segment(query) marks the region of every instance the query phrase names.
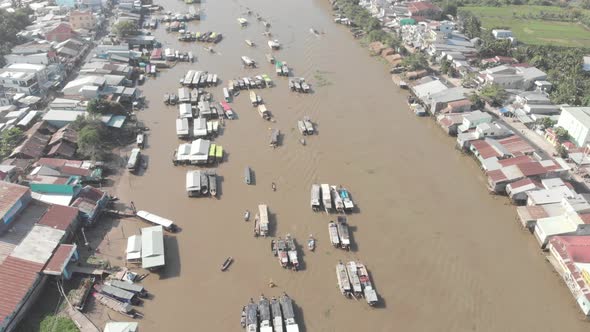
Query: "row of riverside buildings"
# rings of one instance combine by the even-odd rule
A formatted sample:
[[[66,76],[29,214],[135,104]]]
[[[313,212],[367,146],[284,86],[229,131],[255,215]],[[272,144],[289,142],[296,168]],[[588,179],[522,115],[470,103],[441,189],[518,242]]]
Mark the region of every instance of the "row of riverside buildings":
[[[445,132],[456,137],[456,145],[459,150],[472,155],[487,177],[487,187],[491,193],[507,196],[516,207],[519,223],[533,235],[547,259],[563,279],[584,314],[590,317],[590,196],[586,185],[574,180],[576,175],[590,176],[586,167],[590,166],[588,155],[590,139],[590,108],[567,105],[554,105],[548,95],[552,87],[545,72],[526,63],[520,63],[514,58],[499,55],[484,59],[479,58],[478,49],[483,41],[477,38],[469,39],[461,31],[460,20],[442,16],[442,9],[429,1],[401,2],[378,0],[363,0],[358,3],[381,21],[384,30],[400,37],[406,49],[412,52],[422,52],[435,63],[446,61],[450,64],[455,80],[434,76],[428,70],[392,75],[392,79],[402,87],[409,87],[412,96],[408,98],[412,109],[420,109],[431,115]],[[468,95],[489,84],[496,84],[505,89],[508,95],[502,107],[492,110],[476,110]],[[393,67],[392,72],[403,73],[401,50],[393,50],[378,42],[368,45],[372,54],[382,56]],[[561,158],[535,145],[527,138],[529,133],[535,136],[534,141],[564,148],[568,153],[568,158]],[[492,30],[493,37],[518,43],[510,30]],[[558,128],[566,129],[569,135],[567,139],[557,137]],[[545,127],[538,125],[546,118],[552,120],[553,126]]]

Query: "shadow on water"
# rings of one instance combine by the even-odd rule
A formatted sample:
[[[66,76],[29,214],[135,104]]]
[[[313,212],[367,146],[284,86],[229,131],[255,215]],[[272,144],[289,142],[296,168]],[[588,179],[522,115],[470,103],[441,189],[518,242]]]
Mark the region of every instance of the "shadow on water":
[[[143,176],[146,171],[149,164],[149,159],[150,159],[148,155],[144,155],[142,154],[139,162],[137,167],[137,171],[134,174],[137,176]]]
[[[305,245],[294,239],[296,250],[297,251],[299,264],[298,271],[305,271],[307,266],[306,267],[306,262],[304,258],[306,254],[305,249],[304,251]]]
[[[218,199],[220,199],[223,193],[223,188],[222,184],[224,181],[224,177],[218,174],[216,177],[217,181],[216,185],[217,194],[215,198]]]
[[[250,170],[250,185],[256,185],[256,173],[251,167]]]
[[[350,250],[352,252],[357,252],[359,251],[359,247],[357,243],[354,238],[354,234],[357,230],[358,228],[357,226],[353,226],[349,224],[348,225],[349,230]]]
[[[277,228],[277,217],[276,213],[270,212],[270,210],[269,209],[268,216],[269,222],[269,226],[268,237],[275,237],[277,232],[276,230]]]
[[[378,302],[372,307],[376,308],[381,309],[386,309],[387,307],[387,302],[379,293],[378,288],[376,285],[373,275],[370,270],[368,270],[368,274],[370,279],[372,283],[373,289],[375,289],[377,293],[378,298]]]
[[[307,330],[305,323],[305,320],[303,310],[298,306],[294,300],[293,301],[293,310],[295,315],[295,319],[298,324],[299,330],[301,332],[306,332]]]
[[[166,264],[164,268],[157,273],[161,280],[178,277],[181,271],[181,267],[179,250],[178,239],[174,236],[166,236],[164,240],[165,244],[165,248]]]

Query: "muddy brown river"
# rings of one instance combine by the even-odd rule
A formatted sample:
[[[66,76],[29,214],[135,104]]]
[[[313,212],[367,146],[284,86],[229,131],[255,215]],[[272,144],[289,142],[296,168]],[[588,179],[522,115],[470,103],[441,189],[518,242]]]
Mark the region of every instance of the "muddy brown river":
[[[333,24],[328,2],[313,0],[227,0],[202,2],[203,21],[190,23],[190,31],[217,31],[225,36],[210,55],[200,43],[182,43],[161,27],[154,33],[165,46],[193,52],[198,59],[194,64],[182,63],[160,72],[158,79],[149,79],[142,88],[150,106],[137,115],[150,129],[145,152],[149,166],[142,175],[122,175],[115,193],[125,202],[134,201],[136,207],[171,219],[181,226],[183,231],[166,239],[166,269],[160,276],[152,275],[143,282],[154,296],[139,309],[146,315],[140,322],[140,331],[238,331],[242,305],[262,294],[275,297],[286,291],[295,301],[301,331],[583,331],[589,328],[564,284],[544,259],[533,237],[515,223],[515,210],[504,198],[490,196],[485,189],[485,179],[474,161],[455,150],[452,141],[429,119],[416,118],[406,109],[405,94],[393,86],[385,64],[369,56],[344,27]],[[226,158],[218,167],[220,199],[186,197],[185,172],[192,167],[173,167],[170,156],[179,143],[175,131],[176,107],[162,105],[163,93],[177,91],[179,79],[189,68],[217,73],[223,81],[218,87],[209,89],[219,101],[228,79],[266,73],[274,79],[276,87],[258,91],[277,122],[264,122],[249,103],[248,92],[242,92],[232,104],[238,119],[227,122],[216,142],[224,147]],[[312,212],[309,206],[311,183],[339,184],[348,188],[360,210],[349,216],[354,244],[350,253],[332,248],[326,224],[336,216]],[[270,239],[253,238],[253,224],[242,220],[244,210],[255,211],[259,203],[269,204],[273,236],[294,235],[299,245],[303,270],[296,272],[282,269],[270,250]],[[376,308],[341,295],[336,284],[335,263],[354,259],[362,261],[368,268],[381,301]],[[296,74],[309,80],[315,93],[303,96],[289,91],[286,79],[277,77],[263,55],[269,52],[262,24],[244,13],[248,7],[271,23],[270,31],[284,46],[274,53],[277,59],[286,61]],[[122,220],[100,249],[121,265],[126,236],[133,234],[142,223]],[[307,115],[317,124],[318,135],[307,138],[307,146],[301,146],[295,121]],[[267,145],[271,126],[284,132],[282,145],[274,150]],[[243,69],[239,58],[244,54],[259,62],[259,69]],[[255,171],[255,185],[245,185],[242,171],[248,165]],[[182,1],[159,2],[172,12],[188,9]],[[316,252],[310,253],[304,245],[310,233],[318,239]],[[218,270],[227,256],[234,256],[235,263],[224,274]],[[251,25],[241,29],[236,20],[240,16],[246,17]],[[243,40],[252,39],[258,46],[250,49]],[[322,32],[318,37],[310,32],[310,27]],[[277,192],[270,190],[273,180],[277,185]],[[271,278],[278,287],[268,288]]]

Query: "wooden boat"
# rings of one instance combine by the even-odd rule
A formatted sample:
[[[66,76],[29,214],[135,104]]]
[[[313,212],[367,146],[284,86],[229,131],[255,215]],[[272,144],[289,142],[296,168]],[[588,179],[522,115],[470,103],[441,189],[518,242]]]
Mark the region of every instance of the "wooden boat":
[[[295,314],[293,306],[293,302],[291,298],[285,293],[280,296],[279,300],[283,315],[287,331],[291,332],[291,331],[295,332],[300,330],[295,320]],[[277,329],[275,332],[279,332]]]
[[[246,210],[244,214],[244,221],[249,221],[250,215],[250,211],[248,210]]]
[[[258,106],[258,98],[257,94],[253,91],[250,91],[249,95],[252,106]]]
[[[351,293],[352,289],[348,276],[345,265],[341,262],[339,262],[336,266],[336,272],[338,285],[341,292],[344,296],[349,297]]]
[[[258,215],[259,219],[258,228],[259,226],[259,235],[266,237],[268,235],[269,229],[268,207],[264,204],[260,204],[258,207],[259,211]]]
[[[329,235],[331,244],[335,247],[339,247],[340,245],[340,239],[338,235],[338,232],[337,225],[332,221],[328,224],[329,228]]]
[[[315,131],[314,128],[312,121],[311,123],[311,118],[307,116],[306,115],[303,119],[303,124],[305,128],[305,131],[307,135],[313,135]]]
[[[246,39],[245,42],[248,46],[253,47],[255,46],[254,42],[253,42],[250,40]]]
[[[301,145],[305,146],[306,144],[306,142],[304,138],[300,138],[299,143],[300,141]]]
[[[322,202],[324,206],[325,211],[328,213],[332,210],[332,198],[330,192],[330,188],[329,184],[320,184],[321,188]]]
[[[319,211],[321,206],[321,190],[319,185],[317,184],[312,184],[311,189],[311,197],[310,204],[313,211]]]
[[[217,195],[217,177],[215,173],[212,172],[208,174],[209,185],[209,189],[211,196],[216,197]]]
[[[101,285],[94,285],[94,289],[98,292],[109,297],[121,302],[135,305],[140,303],[139,297],[135,293],[131,292],[115,287],[105,284]]]
[[[105,285],[107,285],[121,289],[132,293],[137,294],[138,297],[143,298],[147,298],[148,294],[147,290],[142,286],[138,284],[134,283],[130,283],[125,281],[117,280],[112,280],[108,282],[105,282]]]
[[[280,49],[280,42],[279,44],[278,40],[269,40],[268,43],[269,48],[272,50],[276,50]]]
[[[362,296],[362,287],[357,272],[357,267],[354,261],[349,261],[351,262],[346,263],[347,272],[348,274],[349,280],[352,286],[353,295],[356,297],[358,296]]]
[[[255,61],[252,59],[246,56],[242,56],[241,59],[244,64],[245,65],[249,67],[255,67],[256,65]],[[241,84],[244,82],[241,82],[240,86],[244,86]]]
[[[307,244],[309,250],[313,252],[315,249],[315,240],[311,234],[310,235]]]
[[[270,303],[268,299],[263,295],[261,295],[259,300],[258,307],[259,316],[260,322],[260,331],[263,332],[272,332],[271,321]]]
[[[297,271],[299,267],[299,264],[297,250],[294,239],[292,238],[290,234],[287,234],[285,239],[285,243],[287,247],[287,252],[289,260],[289,262],[291,266],[294,271]]]
[[[285,240],[284,240],[279,237],[276,241],[272,241],[274,247],[275,255],[278,257],[280,265],[285,268],[289,265],[289,261],[288,250]]]
[[[249,185],[252,183],[251,175],[251,171],[250,167],[246,166],[245,171],[245,183]]]
[[[136,143],[139,148],[143,148],[144,146],[144,137],[145,137],[143,133],[141,133],[137,135],[136,139]]]
[[[226,271],[232,263],[233,262],[233,258],[232,257],[228,257],[224,262],[221,267],[221,271]]]
[[[341,188],[339,191],[340,197],[342,198],[344,206],[345,211],[351,212],[354,208],[354,204],[347,189],[345,188]]]
[[[246,327],[246,307],[244,306],[242,310],[241,316],[240,323],[243,329],[244,328]]]
[[[133,308],[130,303],[124,303],[120,301],[116,300],[98,292],[94,292],[93,295],[97,302],[105,306],[114,311],[122,314],[132,318],[135,318],[137,314]]]
[[[169,105],[170,103],[170,95],[167,93],[165,93],[163,99],[164,104]]]
[[[274,332],[283,332],[283,316],[281,310],[280,303],[277,299],[273,297],[270,302],[270,307],[271,311],[272,321],[274,329]]]
[[[348,250],[350,249],[350,245],[349,228],[345,217],[339,216],[337,221],[337,225],[338,233],[340,241],[340,247],[343,249]]]
[[[372,285],[367,268],[360,262],[356,262],[357,271],[358,273],[360,282],[363,288],[364,295],[365,299],[369,305],[374,306],[378,301],[378,297],[376,292]]]
[[[172,232],[176,232],[178,229],[176,225],[170,220],[142,210],[138,211],[137,211],[136,215],[140,218],[149,222],[153,224],[163,226],[165,230]]]
[[[246,307],[246,331],[249,332],[257,332],[258,330],[258,317],[257,308],[258,306],[254,303],[252,298]]]
[[[338,192],[336,186],[330,186],[330,190],[332,198],[334,202],[335,208],[338,212],[344,212],[344,205],[343,201]]]
[[[245,27],[248,23],[247,19],[241,17],[237,19],[238,23],[243,27]]]

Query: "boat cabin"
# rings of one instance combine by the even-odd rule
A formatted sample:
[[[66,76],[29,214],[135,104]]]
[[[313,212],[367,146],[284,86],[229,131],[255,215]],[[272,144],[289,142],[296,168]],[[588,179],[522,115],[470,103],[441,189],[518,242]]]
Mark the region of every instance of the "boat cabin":
[[[133,148],[131,152],[127,165],[127,169],[132,172],[136,171],[138,167],[141,157],[141,153],[139,148]]]

